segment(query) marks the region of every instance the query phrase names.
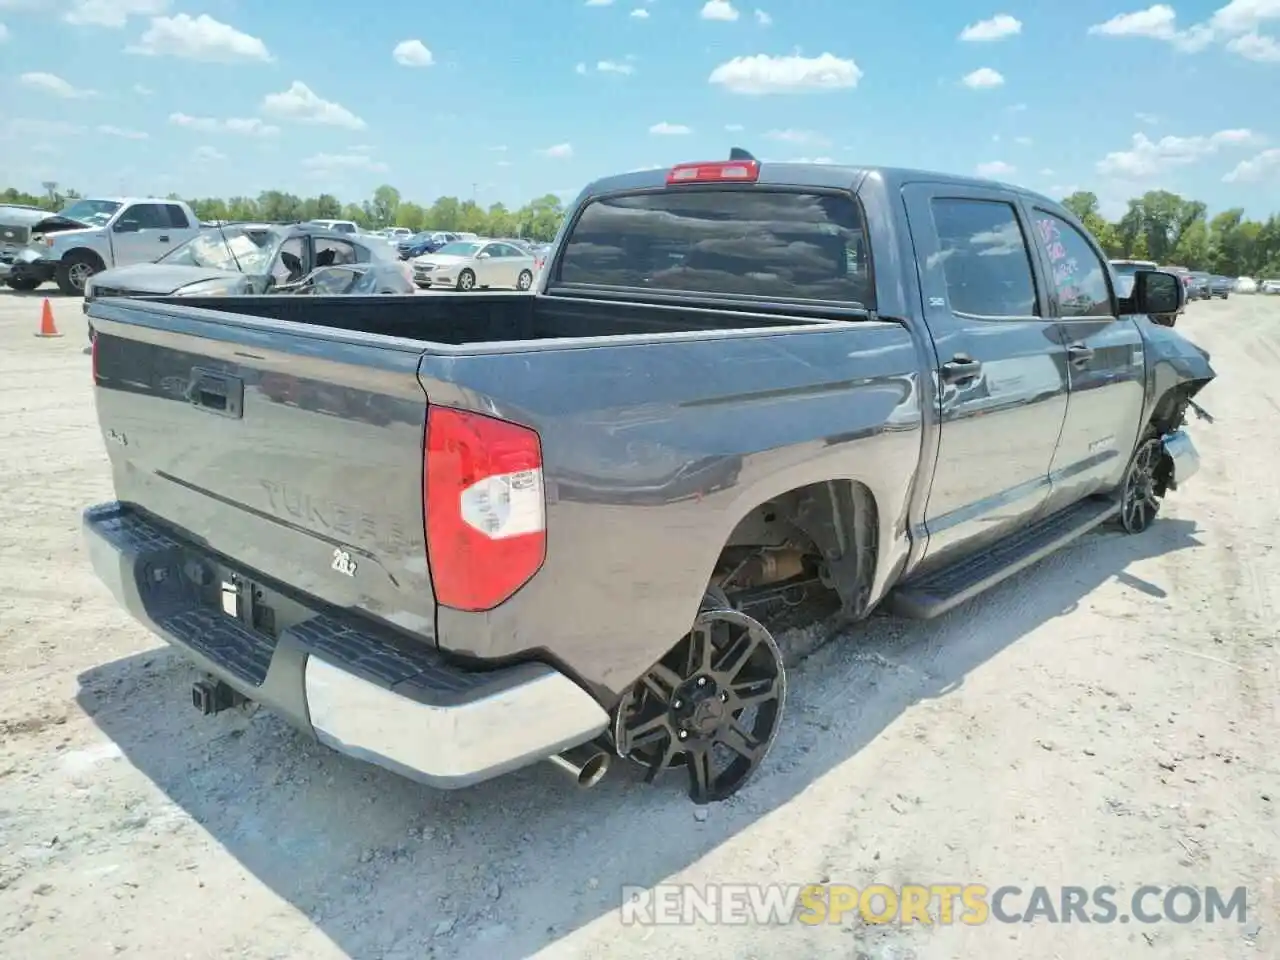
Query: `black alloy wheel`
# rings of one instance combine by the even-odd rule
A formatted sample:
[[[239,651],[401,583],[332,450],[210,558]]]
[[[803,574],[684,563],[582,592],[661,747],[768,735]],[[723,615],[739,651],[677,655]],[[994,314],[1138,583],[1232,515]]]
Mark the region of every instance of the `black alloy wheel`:
[[[669,769],[684,768],[691,800],[700,805],[723,800],[737,792],[762,764],[776,737],[784,710],[786,687],[785,667],[775,640],[763,625],[741,612],[728,608],[717,598],[708,598],[689,633],[624,696],[615,719],[614,737],[618,753],[648,768],[648,783]]]

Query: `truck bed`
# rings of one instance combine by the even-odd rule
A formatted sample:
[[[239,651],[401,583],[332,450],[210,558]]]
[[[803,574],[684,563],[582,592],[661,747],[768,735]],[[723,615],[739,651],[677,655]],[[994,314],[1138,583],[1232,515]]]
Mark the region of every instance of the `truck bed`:
[[[768,328],[831,322],[831,318],[798,316],[793,305],[784,313],[766,306],[734,304],[732,310],[720,305],[671,304],[540,296],[524,293],[442,293],[411,296],[336,297],[332,298],[270,296],[158,298],[150,302],[218,312],[219,320],[230,321],[238,315],[457,346],[502,342],[710,332],[719,330]]]

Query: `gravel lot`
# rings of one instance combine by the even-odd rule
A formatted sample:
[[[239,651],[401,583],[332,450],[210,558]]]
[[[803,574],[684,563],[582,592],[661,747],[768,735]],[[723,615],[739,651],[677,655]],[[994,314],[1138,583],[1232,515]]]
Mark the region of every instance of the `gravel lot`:
[[[789,720],[767,768],[741,798],[696,814],[676,784],[650,788],[621,766],[597,790],[578,792],[547,764],[462,793],[436,793],[325,751],[264,713],[202,719],[188,706],[189,668],[117,609],[88,569],[78,533],[81,508],[111,497],[106,458],[92,410],[84,321],[77,300],[52,299],[63,339],[36,339],[40,299],[0,291],[0,553],[7,589],[0,597],[0,955],[18,958],[484,958],[865,957],[869,960],[1280,957],[1278,890],[1280,780],[1276,610],[1280,592],[1280,378],[1280,298],[1239,297],[1191,306],[1184,330],[1213,353],[1220,379],[1202,397],[1218,424],[1192,423],[1205,468],[1144,536],[1094,535],[954,614],[925,625],[877,619],[817,651],[793,675]],[[678,881],[826,880],[837,882],[1037,884],[1249,886],[1249,920],[1208,925],[999,925],[976,927],[622,927],[616,913],[623,885]]]

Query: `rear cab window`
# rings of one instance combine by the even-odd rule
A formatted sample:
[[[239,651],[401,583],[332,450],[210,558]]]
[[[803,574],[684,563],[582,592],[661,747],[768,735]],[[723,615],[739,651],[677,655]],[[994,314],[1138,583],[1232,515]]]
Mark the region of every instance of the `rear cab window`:
[[[709,188],[692,186],[600,197],[590,201],[581,212],[566,241],[552,284],[566,287],[695,294],[776,301],[831,303],[871,310],[875,306],[868,245],[861,209],[851,193],[754,186]]]

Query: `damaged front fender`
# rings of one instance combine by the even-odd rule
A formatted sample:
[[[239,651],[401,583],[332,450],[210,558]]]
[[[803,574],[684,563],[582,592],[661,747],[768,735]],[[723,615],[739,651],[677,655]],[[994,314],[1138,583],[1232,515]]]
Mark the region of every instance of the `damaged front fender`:
[[[1162,435],[1180,427],[1191,400],[1217,376],[1207,352],[1175,329],[1145,322],[1142,327],[1146,360],[1146,406],[1144,422],[1152,424]]]

